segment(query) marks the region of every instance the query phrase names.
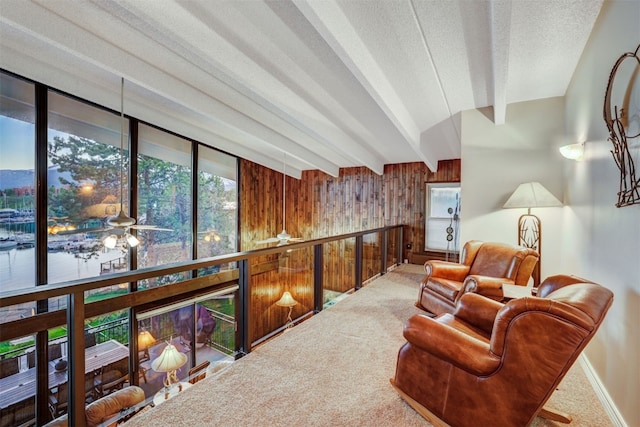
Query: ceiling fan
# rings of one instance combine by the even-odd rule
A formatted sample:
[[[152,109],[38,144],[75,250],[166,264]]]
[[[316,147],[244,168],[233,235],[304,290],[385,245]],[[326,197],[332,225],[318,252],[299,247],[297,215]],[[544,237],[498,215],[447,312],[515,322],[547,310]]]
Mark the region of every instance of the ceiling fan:
[[[281,246],[286,245],[290,242],[300,242],[304,239],[300,238],[293,237],[286,232],[285,222],[285,218],[286,186],[286,152],[284,155],[283,182],[283,204],[282,217],[283,227],[281,232],[274,237],[262,240],[257,241],[256,244],[279,243],[275,246]]]
[[[105,247],[109,249],[115,248],[121,240],[124,248],[125,243],[130,247],[136,247],[140,242],[137,238],[129,232],[132,229],[162,231],[173,231],[173,230],[152,225],[148,225],[136,224],[136,219],[125,214],[123,201],[124,191],[124,130],[125,122],[123,109],[124,107],[124,78],[121,78],[121,94],[120,117],[121,121],[120,142],[120,210],[117,215],[107,218],[106,223],[107,227],[100,227],[80,229],[69,229],[56,233],[62,235],[79,233],[110,231],[110,234],[102,240]]]
[[[120,144],[120,212],[115,216],[108,218],[106,222],[112,231],[112,233],[103,239],[103,243],[107,248],[111,249],[115,248],[121,236],[131,248],[137,246],[140,242],[135,236],[129,233],[130,229],[152,230],[159,231],[173,231],[173,230],[159,227],[152,225],[136,225],[136,219],[131,217],[124,213],[123,207],[124,181],[123,177],[124,173],[124,128],[125,124],[124,113],[124,77],[121,78],[121,94],[120,117],[121,121]]]

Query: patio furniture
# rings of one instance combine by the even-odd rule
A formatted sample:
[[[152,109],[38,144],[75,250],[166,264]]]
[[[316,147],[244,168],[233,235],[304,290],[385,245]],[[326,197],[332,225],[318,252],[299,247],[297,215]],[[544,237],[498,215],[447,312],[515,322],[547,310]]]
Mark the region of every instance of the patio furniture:
[[[54,343],[49,345],[48,352],[48,360],[51,361],[62,358],[62,344],[60,343]]]
[[[0,410],[7,408],[17,403],[25,400],[36,395],[36,376],[37,378],[36,368],[29,369],[0,379]],[[121,344],[114,340],[110,340],[89,348],[85,352],[85,373],[93,372],[101,368],[105,364],[128,357],[129,353],[129,348]],[[67,371],[59,372],[55,370],[53,361],[48,363],[49,372],[48,379],[49,388],[54,389],[61,384],[67,382]]]
[[[122,388],[129,378],[128,370],[129,371],[128,363],[129,359],[128,357],[115,361],[102,367],[101,372],[96,376],[94,381],[96,396],[102,397]]]
[[[19,361],[17,357],[13,357],[9,358],[0,360],[0,378],[4,378],[18,373],[19,371]]]

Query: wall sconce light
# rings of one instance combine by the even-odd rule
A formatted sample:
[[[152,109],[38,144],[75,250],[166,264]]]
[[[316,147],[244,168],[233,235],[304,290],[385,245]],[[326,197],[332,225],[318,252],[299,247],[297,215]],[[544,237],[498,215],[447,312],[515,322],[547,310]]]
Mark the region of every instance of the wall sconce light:
[[[565,145],[560,147],[559,150],[562,156],[568,159],[578,161],[583,159],[584,153],[584,142],[580,142],[582,143],[577,143]]]

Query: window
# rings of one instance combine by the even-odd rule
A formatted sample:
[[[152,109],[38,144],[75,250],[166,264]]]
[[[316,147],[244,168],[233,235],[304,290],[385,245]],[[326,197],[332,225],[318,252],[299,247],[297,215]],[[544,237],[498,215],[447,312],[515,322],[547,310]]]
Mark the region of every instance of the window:
[[[186,363],[177,370],[176,375],[181,382],[187,380],[190,368],[209,360],[212,366],[221,361],[234,359],[235,350],[235,326],[237,286],[233,286],[170,305],[138,313],[136,317],[138,324],[138,370],[147,398],[162,389],[166,374],[162,371],[153,371],[153,361],[160,356],[169,343],[179,352],[186,355]],[[195,355],[195,361],[191,361]]]
[[[35,274],[35,178],[34,174],[35,162],[35,92],[34,85],[13,77],[0,73],[0,256],[0,273],[3,291],[32,287],[36,285]],[[29,312],[31,307],[24,307],[25,311]]]
[[[198,205],[197,222],[198,226],[197,243],[197,258],[203,258],[237,252],[237,183],[236,158],[201,145],[198,150]],[[213,266],[210,272],[232,266]],[[203,270],[200,274],[207,274]]]
[[[102,240],[106,231],[106,220],[120,210],[120,161],[122,154],[120,148],[121,120],[117,115],[51,91],[48,96],[48,244],[48,284],[96,276],[104,273],[127,270],[127,256],[118,248],[109,250],[103,247]],[[128,200],[128,194],[123,194],[123,200]]]
[[[192,142],[146,125],[140,125],[139,134],[140,139],[138,161],[138,187],[139,191],[137,224],[142,225],[152,225],[166,230],[138,230],[138,237],[141,243],[138,248],[138,268],[143,268],[192,259],[192,175],[191,162]],[[152,287],[172,283],[186,278],[181,274],[174,277],[166,277],[159,280],[148,281],[147,285]]]
[[[459,249],[459,234],[458,229],[459,223],[460,201],[460,187],[459,183],[440,183],[436,184],[427,184],[426,212],[425,241],[425,251],[436,251],[457,252]]]

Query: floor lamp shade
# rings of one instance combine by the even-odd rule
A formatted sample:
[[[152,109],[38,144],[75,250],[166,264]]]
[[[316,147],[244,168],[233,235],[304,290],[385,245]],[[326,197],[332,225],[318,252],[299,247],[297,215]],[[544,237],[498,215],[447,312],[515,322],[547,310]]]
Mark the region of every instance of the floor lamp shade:
[[[527,182],[519,185],[503,206],[503,208],[527,208],[527,213],[520,216],[518,224],[518,245],[535,250],[540,254],[540,258],[536,266],[532,275],[534,282],[534,286],[540,285],[541,254],[542,228],[540,219],[535,215],[531,214],[531,208],[552,207],[559,207],[563,205],[557,198],[538,182]]]
[[[563,205],[557,198],[538,182],[527,182],[519,185],[503,206],[503,208],[525,208],[529,209],[539,207],[559,207]]]

